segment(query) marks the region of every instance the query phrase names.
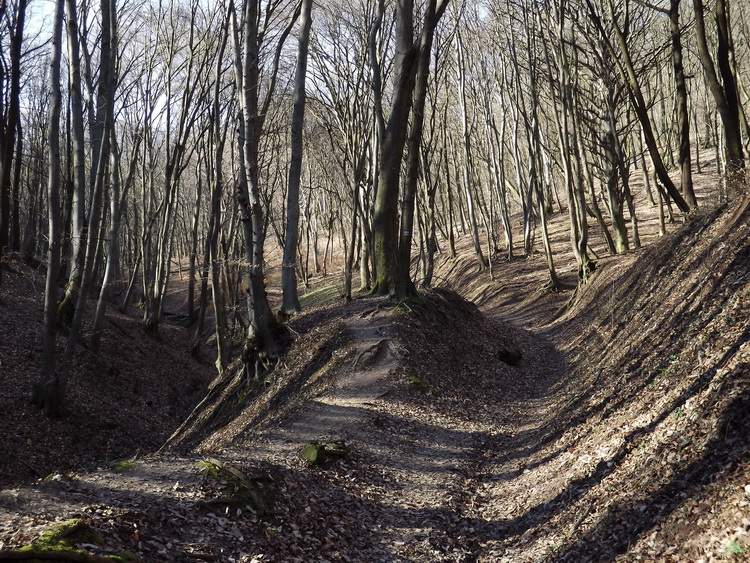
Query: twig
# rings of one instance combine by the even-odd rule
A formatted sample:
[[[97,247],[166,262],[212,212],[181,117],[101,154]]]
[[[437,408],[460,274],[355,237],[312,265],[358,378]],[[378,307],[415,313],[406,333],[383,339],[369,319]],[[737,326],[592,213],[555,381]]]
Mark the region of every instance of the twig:
[[[45,477],[45,474],[44,474],[37,469],[28,462],[21,458],[17,458],[18,462],[19,461],[38,476],[41,477]]]

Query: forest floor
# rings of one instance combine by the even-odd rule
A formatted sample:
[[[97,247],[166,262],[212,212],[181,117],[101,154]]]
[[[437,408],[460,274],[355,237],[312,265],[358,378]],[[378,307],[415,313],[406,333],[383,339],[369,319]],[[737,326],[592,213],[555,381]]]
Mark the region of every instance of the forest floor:
[[[461,239],[458,259],[439,258],[439,288],[397,305],[370,298],[316,305],[290,322],[292,342],[280,365],[261,383],[229,375],[207,384],[210,362],[189,359],[185,328],[165,327],[162,343],[140,339],[137,319],[115,314],[110,318],[129,335],[110,328],[113,347],[107,350],[108,371],[82,368],[71,384],[68,417],[49,422],[25,405],[22,397],[34,380],[33,362],[39,342],[39,299],[13,284],[31,283],[28,267],[13,264],[0,285],[1,314],[25,301],[33,321],[0,335],[0,384],[14,389],[0,415],[5,437],[0,465],[6,486],[0,493],[0,551],[28,544],[42,533],[71,518],[95,534],[70,535],[67,543],[97,555],[132,553],[143,561],[687,561],[746,560],[750,551],[750,213],[747,201],[709,209],[705,184],[702,212],[658,241],[655,210],[644,212],[640,225],[644,248],[608,258],[599,239],[591,238],[599,267],[571,307],[566,307],[577,282],[562,214],[552,218],[552,236],[562,293],[537,291],[547,279],[544,255],[493,264],[492,272],[477,273],[467,236]],[[107,435],[128,453],[105,455],[92,447]],[[190,413],[197,396],[183,391],[185,378],[205,399]],[[330,292],[330,279],[308,296],[309,303]],[[314,465],[298,455],[307,444],[306,452],[321,455]],[[177,427],[159,454],[156,447]],[[107,390],[118,400],[106,404]],[[85,452],[92,467],[83,468]],[[9,328],[12,316],[0,319]]]

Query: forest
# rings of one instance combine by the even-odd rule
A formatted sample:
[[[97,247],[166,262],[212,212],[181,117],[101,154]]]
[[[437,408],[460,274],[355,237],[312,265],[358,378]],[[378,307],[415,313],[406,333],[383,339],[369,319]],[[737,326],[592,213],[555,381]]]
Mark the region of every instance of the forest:
[[[733,516],[716,516],[698,548],[685,546],[699,513],[685,503],[723,494],[706,488],[722,477],[750,486],[747,436],[749,399],[744,324],[750,92],[750,3],[722,0],[0,0],[0,309],[5,309],[0,372],[21,369],[16,350],[27,346],[35,374],[21,391],[35,419],[51,441],[79,412],[86,370],[104,386],[131,385],[106,378],[127,369],[113,340],[143,360],[164,383],[144,405],[172,402],[147,449],[206,456],[197,477],[191,460],[175,457],[158,469],[183,484],[194,510],[251,510],[264,533],[232,520],[234,538],[251,537],[282,562],[328,545],[322,560],[512,561],[658,560],[743,556],[750,551],[746,493],[739,494],[736,535],[715,531]],[[390,470],[414,496],[397,512],[387,512],[382,541],[351,530],[305,545],[349,517],[333,508],[315,524],[275,506],[293,506],[292,488],[354,509],[364,530],[375,527]],[[176,549],[143,544],[132,522],[96,513],[85,528],[109,522],[106,549],[126,546],[147,561]],[[216,540],[197,547],[183,537],[176,560],[267,560]],[[326,473],[307,473],[296,465],[277,466],[282,441],[329,451]],[[417,479],[419,460],[441,458],[443,448],[460,452],[447,482],[432,465]],[[637,473],[636,447],[669,466],[644,468],[642,490],[617,488]],[[9,343],[21,310],[36,322],[32,345]],[[257,467],[226,452],[249,447],[254,432],[275,446],[258,446]],[[19,462],[44,482],[66,468],[26,459]],[[395,468],[382,461],[374,432],[390,432],[384,440],[404,461]],[[0,528],[0,556],[30,537],[28,521],[21,536]],[[30,310],[14,291],[29,282],[38,301]],[[256,473],[274,483],[275,504],[255,484]],[[405,402],[368,413],[400,388]],[[280,540],[271,528],[286,518],[295,534]],[[348,425],[346,456],[329,438]],[[189,519],[177,483],[171,511]],[[403,519],[431,532],[393,532]],[[233,483],[229,502],[206,496]],[[411,431],[436,442],[402,444]],[[500,498],[524,498],[503,514]],[[137,522],[154,531],[159,526],[150,513]],[[161,502],[173,493],[158,487],[148,493]],[[141,445],[111,453],[138,457]],[[428,510],[429,487],[443,491]],[[122,412],[138,420],[122,394]],[[140,379],[126,392],[143,395]],[[696,422],[695,432],[670,427]],[[368,484],[351,490],[343,478]]]
[[[201,345],[208,302],[214,311],[218,370],[232,362],[231,340],[245,338],[243,358],[248,377],[279,356],[266,287],[267,269],[280,267],[284,316],[300,311],[297,286],[325,267],[337,248],[344,256],[343,295],[350,299],[356,269],[361,290],[404,298],[432,285],[436,252],[455,254],[456,234],[470,233],[479,270],[529,254],[540,244],[547,257],[549,291],[560,288],[546,226],[551,213],[566,213],[581,285],[595,265],[588,232],[603,235],[609,255],[641,245],[631,177],[639,169],[651,204],[659,207],[660,228],[697,208],[691,172],[702,150],[714,150],[722,187],[715,197],[727,199],[743,185],[748,134],[746,78],[750,25],[747,5],[720,0],[705,7],[702,0],[653,4],[639,1],[473,2],[290,2],[163,2],[41,3],[5,0],[2,4],[0,249],[28,256],[47,256],[44,362],[33,400],[50,415],[60,415],[71,355],[85,326],[93,354],[111,293],[126,285],[119,309],[142,306],[145,331],[157,335],[172,272],[187,260],[188,297],[185,314],[196,323],[195,346]],[[58,326],[68,333],[68,343],[59,359],[53,349]],[[84,318],[85,297],[94,290],[99,300],[93,319]],[[267,260],[268,245],[281,250],[281,265]],[[671,179],[669,169],[679,169],[679,180]]]

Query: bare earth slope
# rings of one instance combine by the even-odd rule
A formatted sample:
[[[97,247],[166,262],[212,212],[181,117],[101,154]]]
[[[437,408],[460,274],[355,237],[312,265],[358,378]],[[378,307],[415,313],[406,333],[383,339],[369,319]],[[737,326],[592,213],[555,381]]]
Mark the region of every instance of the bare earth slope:
[[[115,305],[110,305],[101,340],[101,362],[80,346],[73,362],[66,397],[66,416],[61,420],[50,420],[29,403],[32,388],[37,382],[41,368],[40,358],[42,345],[44,272],[20,261],[0,263],[3,270],[0,291],[0,390],[0,486],[46,477],[52,472],[90,465],[93,460],[111,461],[158,448],[202,396],[214,375],[211,360],[198,361],[189,355],[190,335],[184,328],[164,323],[158,340],[146,338],[137,310],[129,315],[118,314]],[[65,347],[65,334],[58,335],[58,353]]]
[[[281,366],[262,383],[230,376],[214,383],[214,392],[169,441],[171,450],[93,472],[62,473],[29,486],[0,492],[0,548],[21,545],[63,518],[78,516],[103,536],[103,543],[85,548],[102,554],[127,549],[146,561],[700,561],[747,558],[750,547],[750,334],[750,213],[745,202],[741,208],[711,211],[652,247],[604,261],[572,310],[551,324],[542,322],[535,299],[552,315],[566,299],[539,294],[523,302],[523,310],[506,303],[516,321],[545,325],[543,338],[502,321],[488,291],[486,301],[491,317],[446,289],[425,293],[424,303],[408,301],[393,307],[371,298],[310,311],[291,322],[294,341]],[[322,465],[310,465],[296,453],[311,441],[333,450]],[[454,288],[462,289],[465,279],[445,275]],[[500,279],[510,288],[514,278]]]

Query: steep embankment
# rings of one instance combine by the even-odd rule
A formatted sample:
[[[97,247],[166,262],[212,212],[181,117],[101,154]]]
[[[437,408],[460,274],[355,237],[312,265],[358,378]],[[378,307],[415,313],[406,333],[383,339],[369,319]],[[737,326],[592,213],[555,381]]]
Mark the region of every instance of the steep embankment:
[[[483,561],[557,561],[642,560],[709,561],[734,554],[745,558],[750,551],[750,455],[750,278],[749,219],[747,201],[738,210],[713,210],[658,244],[621,259],[603,261],[602,268],[565,319],[547,329],[568,360],[568,376],[540,398],[534,419],[519,420],[518,434],[506,448],[490,456],[482,468],[485,478],[478,491],[476,516],[487,522],[503,522],[508,529],[483,545]]]
[[[569,316],[570,320],[555,339],[568,355],[575,378],[559,390],[570,398],[560,418],[566,428],[559,441],[559,449],[574,443],[572,455],[590,456],[599,468],[581,485],[590,492],[576,491],[570,510],[590,512],[560,547],[559,560],[581,561],[586,554],[628,553],[628,558],[705,559],[750,553],[750,455],[750,214],[747,197],[737,208],[718,209],[699,218],[658,245],[644,250],[624,273],[604,270]],[[585,426],[574,424],[585,417]]]
[[[110,305],[101,340],[101,354],[96,358],[80,344],[72,364],[65,401],[66,414],[62,420],[50,420],[29,403],[30,394],[41,373],[44,273],[37,265],[6,258],[0,265],[3,269],[0,287],[0,426],[0,486],[42,478],[52,473],[119,459],[158,448],[202,396],[214,375],[213,363],[207,360],[202,363],[190,355],[190,334],[185,328],[164,323],[157,340],[145,336],[138,310],[128,315],[117,312],[115,304]],[[64,349],[66,337],[60,330],[57,351]],[[89,319],[93,316],[94,301],[90,304]]]

